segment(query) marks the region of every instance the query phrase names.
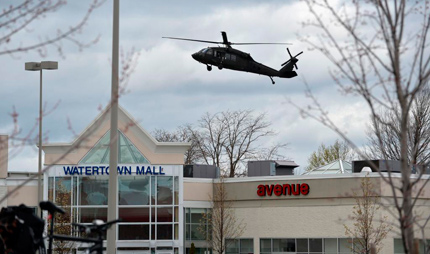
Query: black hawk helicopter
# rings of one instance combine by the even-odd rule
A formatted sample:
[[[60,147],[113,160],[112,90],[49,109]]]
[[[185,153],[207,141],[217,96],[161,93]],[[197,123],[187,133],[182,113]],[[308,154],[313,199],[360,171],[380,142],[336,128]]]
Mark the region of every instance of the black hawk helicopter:
[[[206,65],[208,71],[212,71],[212,66],[216,66],[221,70],[224,68],[239,71],[249,72],[267,76],[271,79],[273,85],[275,83],[272,77],[292,78],[298,75],[293,69],[294,66],[297,70],[298,69],[296,64],[298,60],[296,57],[303,53],[303,51],[294,56],[292,56],[288,48],[287,49],[290,58],[280,66],[284,66],[280,70],[276,70],[260,63],[255,61],[248,53],[232,48],[232,45],[247,45],[270,44],[289,44],[287,43],[233,43],[228,41],[226,32],[221,32],[223,40],[222,42],[210,41],[171,37],[161,37],[163,38],[208,43],[225,45],[225,47],[211,47],[205,48],[193,54],[192,57],[199,62]]]

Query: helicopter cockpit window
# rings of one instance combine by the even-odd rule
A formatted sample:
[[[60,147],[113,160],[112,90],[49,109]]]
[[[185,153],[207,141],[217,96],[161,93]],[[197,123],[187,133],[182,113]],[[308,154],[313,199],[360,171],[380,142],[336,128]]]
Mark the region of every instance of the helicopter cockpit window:
[[[236,61],[236,55],[231,55],[231,59],[232,61]]]
[[[225,58],[226,60],[230,60],[230,56],[232,55],[229,54],[225,54]]]
[[[206,51],[206,54],[211,55],[213,55],[213,53],[212,49],[210,49]]]
[[[206,48],[204,50],[203,48],[200,52],[203,54],[207,51],[209,50]]]

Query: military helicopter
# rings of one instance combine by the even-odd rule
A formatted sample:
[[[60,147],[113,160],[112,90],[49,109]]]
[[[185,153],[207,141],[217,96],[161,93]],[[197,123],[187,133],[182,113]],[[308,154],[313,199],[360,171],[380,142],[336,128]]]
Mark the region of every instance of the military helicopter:
[[[287,49],[290,58],[280,66],[284,66],[280,70],[276,70],[260,63],[255,61],[248,53],[232,48],[232,45],[248,45],[271,44],[289,44],[287,43],[233,43],[228,41],[226,32],[221,31],[223,42],[200,40],[172,37],[161,37],[163,38],[199,42],[210,43],[214,44],[225,45],[225,47],[211,47],[205,48],[193,54],[192,55],[193,59],[207,66],[208,71],[212,71],[212,66],[216,66],[221,70],[224,68],[238,71],[249,72],[267,76],[271,79],[273,85],[275,83],[272,77],[292,78],[298,75],[293,69],[294,66],[297,70],[298,69],[296,64],[298,60],[296,57],[303,53],[303,51],[294,56],[292,56],[288,48]]]

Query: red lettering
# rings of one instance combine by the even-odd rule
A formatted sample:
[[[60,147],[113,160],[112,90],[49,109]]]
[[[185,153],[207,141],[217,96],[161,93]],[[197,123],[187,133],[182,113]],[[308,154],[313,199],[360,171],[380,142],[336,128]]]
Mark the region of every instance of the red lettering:
[[[258,186],[257,195],[260,196],[266,196],[266,191],[264,190],[266,190],[264,185],[260,185]]]
[[[291,185],[292,189],[292,195],[300,195],[300,184],[296,184],[296,185],[293,184]]]
[[[272,196],[274,185],[269,185],[271,186],[267,185],[266,184],[266,189],[267,195]]]
[[[284,184],[283,187],[283,195],[291,195],[291,188],[289,184]]]
[[[309,189],[310,189],[308,184],[304,183],[305,184],[301,184],[300,189],[301,194],[304,195],[308,195],[309,191]]]
[[[301,195],[308,195],[310,191],[310,187],[308,184],[304,183],[302,184],[285,184],[279,185],[281,184],[271,185],[258,185],[257,190],[257,195],[261,197],[264,196],[272,196],[272,194],[277,195],[275,196],[288,195],[292,195],[296,196]]]
[[[282,186],[278,184],[276,185],[275,185],[274,189],[274,193],[277,197],[278,196],[282,195],[283,191],[282,190]]]

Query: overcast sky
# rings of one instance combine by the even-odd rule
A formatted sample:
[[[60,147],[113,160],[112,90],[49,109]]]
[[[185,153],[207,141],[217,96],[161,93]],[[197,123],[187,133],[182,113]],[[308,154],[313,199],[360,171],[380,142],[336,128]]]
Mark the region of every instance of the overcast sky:
[[[332,144],[338,137],[335,133],[314,120],[301,118],[297,110],[288,103],[288,99],[302,105],[306,104],[304,79],[307,82],[334,120],[359,145],[363,145],[366,139],[365,132],[368,115],[365,104],[360,98],[341,94],[329,75],[330,64],[319,52],[310,50],[309,46],[299,40],[300,35],[315,36],[312,30],[302,28],[301,22],[309,18],[307,7],[301,2],[295,1],[132,1],[122,0],[120,11],[120,47],[125,51],[135,48],[140,54],[135,71],[129,81],[126,94],[120,98],[120,104],[147,130],[162,129],[173,130],[178,126],[188,123],[195,124],[205,112],[214,113],[227,110],[253,109],[256,114],[265,112],[278,136],[262,140],[262,145],[269,145],[277,142],[288,143],[288,148],[281,153],[293,160],[303,168],[307,166],[307,158],[321,143]],[[67,118],[79,134],[99,113],[99,105],[106,106],[110,98],[111,75],[110,70],[112,35],[112,1],[107,1],[103,6],[95,10],[79,37],[80,41],[90,41],[100,35],[99,42],[81,51],[67,41],[63,42],[64,59],[52,48],[47,47],[48,55],[45,59],[33,52],[22,54],[0,56],[0,134],[11,133],[13,123],[10,114],[14,106],[19,114],[19,124],[24,135],[34,127],[38,115],[39,87],[39,72],[25,72],[24,63],[28,61],[54,60],[59,62],[59,69],[55,71],[44,71],[44,83],[43,100],[50,108],[58,102],[58,106],[44,120],[44,131],[48,135],[50,143],[71,142],[75,136],[68,129]],[[210,45],[202,43],[169,40],[160,38],[165,36],[222,41],[220,31],[226,31],[230,42],[288,42],[294,44],[288,47],[293,54],[303,51],[298,63],[298,77],[291,79],[275,78],[276,85],[272,85],[269,77],[215,68],[209,73],[205,66],[193,60],[191,54]],[[10,43],[17,44],[36,41],[43,36],[76,23],[84,14],[89,1],[71,1],[68,5],[31,25],[31,29],[14,37]],[[251,53],[253,59],[278,70],[288,58],[285,46],[242,46],[236,48]],[[9,162],[9,171],[37,171],[37,148],[31,147],[23,150]]]

